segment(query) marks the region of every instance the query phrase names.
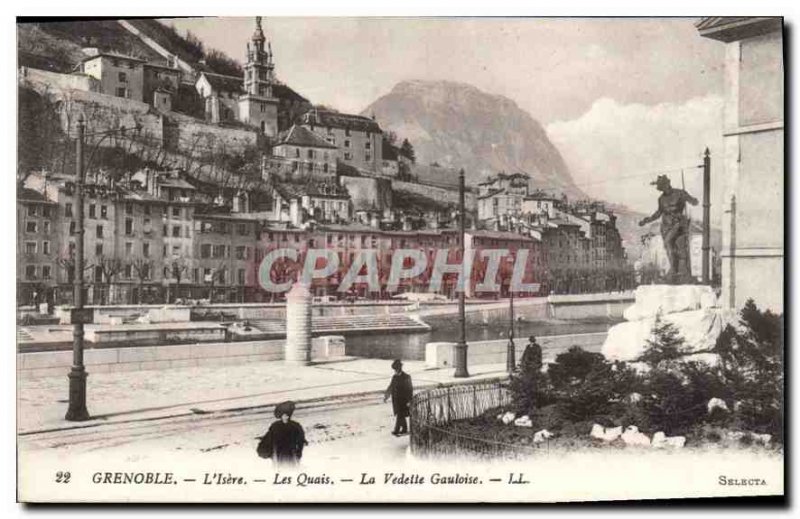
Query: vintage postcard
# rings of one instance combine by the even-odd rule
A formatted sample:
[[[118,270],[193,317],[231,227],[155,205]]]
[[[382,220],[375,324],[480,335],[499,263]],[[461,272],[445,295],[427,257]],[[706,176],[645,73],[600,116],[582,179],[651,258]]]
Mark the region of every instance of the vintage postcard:
[[[337,502],[450,503],[569,502],[784,495],[784,25],[781,17],[621,18],[300,18],[256,16],[220,18],[17,19],[16,323],[17,493],[19,502],[304,503]]]

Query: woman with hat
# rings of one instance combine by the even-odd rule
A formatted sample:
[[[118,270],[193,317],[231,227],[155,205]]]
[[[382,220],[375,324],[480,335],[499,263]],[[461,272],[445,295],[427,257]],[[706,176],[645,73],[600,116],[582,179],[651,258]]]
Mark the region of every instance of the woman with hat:
[[[391,382],[384,395],[384,402],[386,402],[391,394],[392,400],[393,410],[396,417],[395,426],[392,434],[396,436],[408,433],[408,428],[407,419],[413,394],[413,390],[411,378],[408,374],[402,371],[402,364],[401,360],[395,359],[391,366],[395,373],[392,378]]]
[[[277,421],[273,422],[259,444],[257,450],[259,456],[263,458],[272,458],[276,464],[287,464],[294,465],[300,462],[304,446],[308,444],[306,440],[302,426],[291,419],[296,406],[294,402],[286,401],[276,406],[274,411]]]

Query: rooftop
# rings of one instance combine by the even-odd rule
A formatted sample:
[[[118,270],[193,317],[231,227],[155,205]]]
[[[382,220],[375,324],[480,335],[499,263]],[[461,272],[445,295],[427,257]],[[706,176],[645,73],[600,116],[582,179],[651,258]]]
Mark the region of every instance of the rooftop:
[[[337,112],[317,108],[313,108],[302,116],[302,123],[312,125],[348,129],[356,131],[360,131],[378,133],[383,133],[377,122],[367,117],[356,115]]]
[[[305,147],[336,149],[338,148],[331,144],[315,133],[302,126],[293,125],[292,127],[279,134],[276,145],[291,145]]]

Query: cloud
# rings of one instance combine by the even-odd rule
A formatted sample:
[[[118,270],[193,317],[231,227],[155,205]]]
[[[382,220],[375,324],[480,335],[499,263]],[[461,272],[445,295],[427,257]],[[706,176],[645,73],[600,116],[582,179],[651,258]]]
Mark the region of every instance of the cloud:
[[[721,209],[723,170],[722,122],[723,98],[717,94],[693,98],[683,103],[641,104],[622,104],[610,98],[597,99],[586,113],[573,120],[552,122],[546,129],[549,137],[563,155],[577,185],[592,197],[623,204],[635,210],[649,213],[655,210],[657,193],[649,183],[660,173],[668,174],[676,188],[682,185],[681,168],[687,191],[700,199],[702,195],[702,170],[696,167],[702,163],[702,151],[708,146],[712,157],[712,223],[721,220]],[[701,218],[700,206],[692,209],[692,218]]]

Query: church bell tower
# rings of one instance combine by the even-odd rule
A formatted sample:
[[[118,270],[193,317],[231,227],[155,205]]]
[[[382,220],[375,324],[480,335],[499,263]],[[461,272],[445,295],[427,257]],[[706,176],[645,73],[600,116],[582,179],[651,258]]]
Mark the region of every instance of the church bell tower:
[[[239,99],[239,111],[242,121],[257,127],[266,135],[273,136],[277,134],[277,117],[278,99],[273,97],[274,67],[271,45],[266,39],[262,26],[262,17],[256,17],[256,26],[251,41],[247,43],[244,83],[244,93]]]

